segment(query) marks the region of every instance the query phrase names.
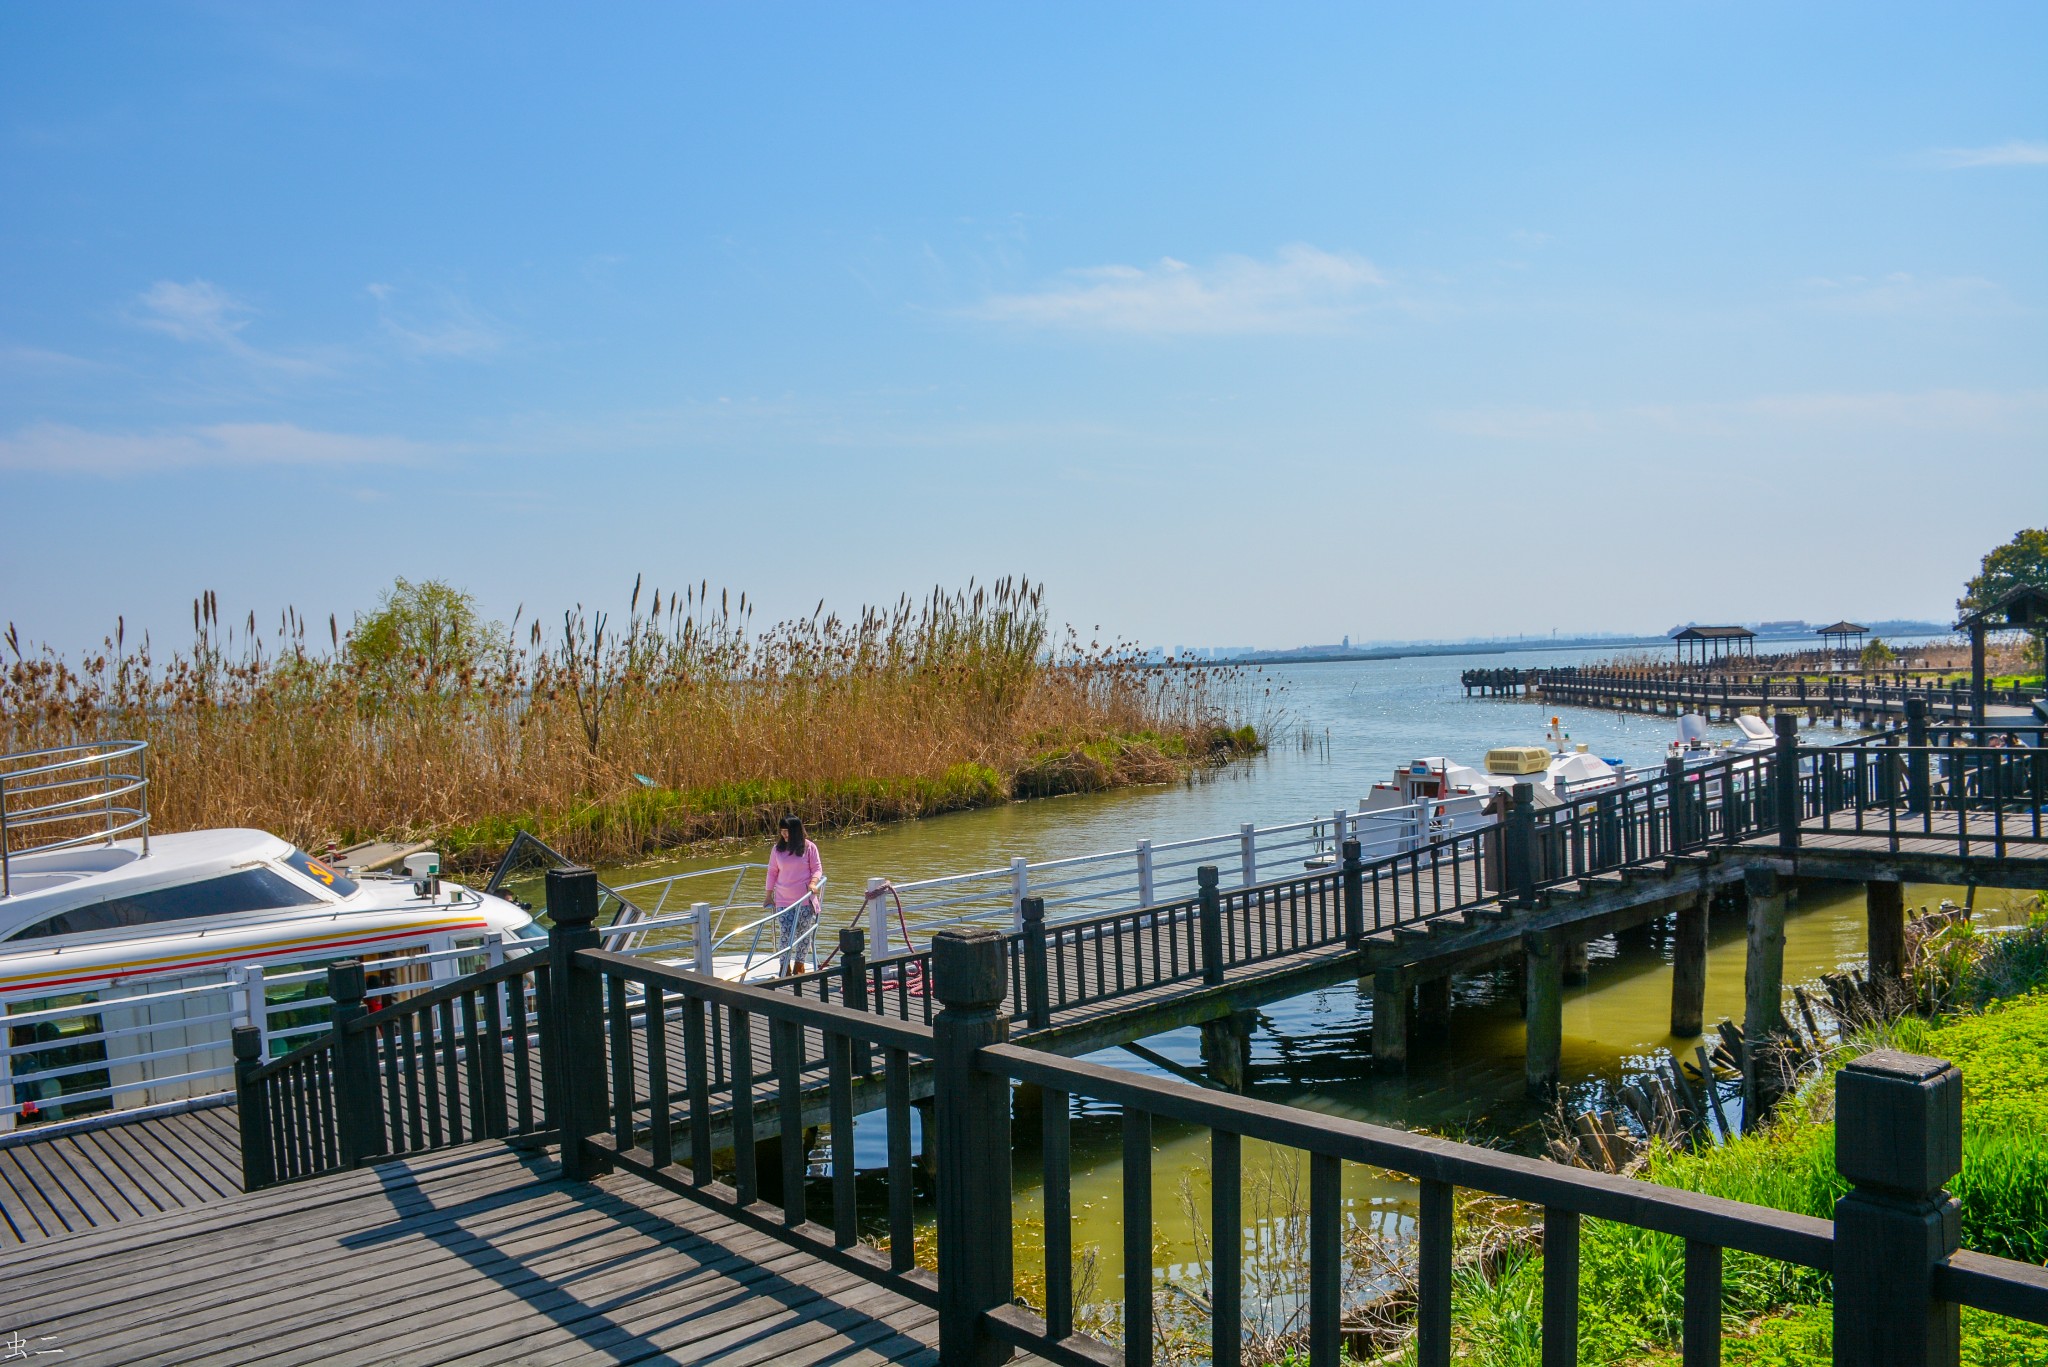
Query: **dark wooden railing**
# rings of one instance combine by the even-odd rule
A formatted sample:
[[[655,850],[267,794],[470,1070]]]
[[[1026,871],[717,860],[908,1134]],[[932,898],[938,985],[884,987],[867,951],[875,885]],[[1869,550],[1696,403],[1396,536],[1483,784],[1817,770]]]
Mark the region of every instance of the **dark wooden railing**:
[[[1030,1031],[1048,1029],[1061,1014],[1176,984],[1220,985],[1232,971],[1318,951],[1355,952],[1370,934],[1485,904],[1527,908],[1553,888],[1620,879],[1633,868],[1768,836],[1777,849],[1797,850],[1804,830],[1883,837],[1886,847],[1990,858],[2048,842],[2048,758],[2040,728],[2021,728],[2037,744],[1986,745],[1971,727],[1933,727],[1917,706],[1904,730],[1833,747],[1800,746],[1794,719],[1780,715],[1775,748],[1688,768],[1674,758],[1656,777],[1538,808],[1533,788],[1517,786],[1499,823],[1368,862],[1346,841],[1338,866],[1246,887],[1221,888],[1215,867],[1198,870],[1198,896],[1170,904],[1049,923],[1040,899],[1025,900],[1023,930],[994,936],[1003,956],[1003,1010]],[[337,1004],[333,1031],[270,1063],[257,1059],[255,1038],[236,1035],[240,1092],[253,1186],[476,1139],[541,1133],[555,1124],[544,1112],[551,1069],[537,1043],[558,961],[530,953],[478,976],[423,992],[375,1013],[363,1007],[360,968],[342,971],[329,988]],[[901,1025],[935,1022],[932,951],[869,961],[859,929],[843,932],[835,965],[768,985],[771,995]],[[704,1044],[722,1087],[735,1054],[748,1048],[727,1016],[712,1016]],[[380,1097],[374,1124],[350,1121],[368,1096]],[[814,1041],[799,1070],[831,1066]],[[611,991],[639,981],[618,973]]]
[[[245,1025],[233,1032],[245,1189],[253,1190],[379,1160],[489,1139],[549,1139],[540,1022],[550,1009],[548,957],[532,952],[374,1010],[366,1008],[364,970],[359,960],[341,961],[328,969],[328,990],[335,1004],[330,1031],[272,1061],[261,1061],[259,1032]]]
[[[1335,867],[1245,887],[1221,887],[1213,865],[1198,869],[1198,896],[1155,906],[1049,923],[1041,899],[1024,899],[1022,929],[1005,935],[1005,1008],[1029,1030],[1046,1029],[1060,1013],[1176,983],[1219,984],[1230,971],[1315,950],[1356,948],[1366,935],[1487,904],[1527,905],[1548,889],[1775,834],[1778,846],[1796,849],[1801,825],[1890,837],[1952,839],[1959,855],[2002,855],[2009,846],[2041,841],[2048,749],[1969,744],[1982,733],[1963,726],[1934,726],[1915,708],[1908,728],[1828,746],[1801,745],[1791,717],[1780,719],[1775,749],[1732,755],[1690,768],[1674,757],[1655,777],[1538,807],[1533,788],[1516,788],[1498,825],[1458,834],[1365,863],[1352,841]],[[928,1024],[934,1019],[931,951],[869,960],[862,930],[844,930],[833,966],[768,984],[774,990],[859,1012]],[[2004,728],[2031,741],[2043,728]]]
[[[1061,1363],[1150,1363],[1153,1349],[1153,1143],[1160,1124],[1209,1132],[1213,1228],[1241,1229],[1245,1140],[1304,1156],[1309,1172],[1304,1296],[1311,1367],[1342,1361],[1345,1164],[1404,1174],[1418,1181],[1417,1361],[1447,1365],[1451,1348],[1453,1203],[1460,1188],[1523,1202],[1542,1213],[1542,1361],[1576,1362],[1581,1221],[1607,1219],[1684,1241],[1684,1363],[1701,1367],[1720,1362],[1723,1251],[1734,1249],[1833,1276],[1836,1362],[1955,1365],[1959,1305],[2048,1324],[2048,1270],[1959,1250],[1948,1182],[1961,1166],[1962,1076],[1946,1062],[1895,1054],[1868,1055],[1843,1071],[1837,1094],[1837,1167],[1850,1188],[1829,1222],[1059,1058],[1009,1043],[1016,939],[994,930],[942,930],[924,961],[934,1013],[929,1026],[780,990],[728,982],[598,947],[596,877],[589,869],[549,872],[550,949],[405,1002],[409,1024],[362,1021],[360,983],[338,973],[336,1030],[269,1065],[244,1060],[243,1125],[279,1181],[435,1143],[423,1116],[429,1076],[462,1078],[452,1097],[471,1118],[492,1086],[490,1001],[532,979],[538,1043],[498,1059],[516,1072],[537,1051],[543,1064],[541,1137],[559,1138],[563,1175],[579,1181],[620,1169],[685,1195],[939,1311],[940,1354],[947,1363],[1000,1363],[1018,1348]],[[1071,1113],[1076,1100],[1117,1109],[1122,1119],[1124,1279],[1121,1346],[1076,1332]],[[1042,1281],[1016,1275],[1011,1155],[1022,1125],[1043,1151],[1046,1231]],[[1206,1275],[1214,1361],[1237,1363],[1245,1324],[1241,1241],[1217,1237]],[[1695,777],[1687,774],[1677,807],[1635,800],[1588,804],[1586,822],[1671,832],[1676,840],[1714,838],[1686,806]],[[886,1210],[863,1212],[855,1180],[853,1118],[866,1113],[886,1134]],[[918,1111],[926,1154],[936,1162],[933,1219],[920,1231],[912,1120]],[[1197,943],[1222,910],[1212,882],[1193,921],[1162,919],[1161,939]],[[1287,911],[1304,941],[1359,930],[1361,923]],[[830,1180],[808,1180],[807,1129],[827,1126]],[[1012,1110],[1015,1085],[1037,1088],[1036,1117]],[[915,1257],[919,1237],[933,1241],[936,1274]],[[474,1134],[475,1119],[433,1132],[446,1140]],[[416,1075],[423,1084],[418,1106],[398,1098]],[[1019,1288],[1036,1284],[1041,1304],[1020,1304]],[[514,1019],[498,1016],[504,1040],[521,1037]],[[859,964],[841,982],[871,982]]]
[[[1889,683],[1867,677],[1833,676],[1815,680],[1802,673],[1778,677],[1766,672],[1685,668],[1598,669],[1583,666],[1519,671],[1514,687],[1540,690],[1546,702],[1594,705],[1610,702],[1652,704],[1695,708],[1755,705],[1811,708],[1822,711],[1901,712],[1914,702],[1964,717],[1972,712],[1974,693],[1968,684],[1941,686],[1936,680],[1896,677]],[[2041,696],[2040,690],[1985,688],[1984,702],[2025,707]],[[1477,671],[1466,687],[1501,686],[1498,682],[1477,677]]]

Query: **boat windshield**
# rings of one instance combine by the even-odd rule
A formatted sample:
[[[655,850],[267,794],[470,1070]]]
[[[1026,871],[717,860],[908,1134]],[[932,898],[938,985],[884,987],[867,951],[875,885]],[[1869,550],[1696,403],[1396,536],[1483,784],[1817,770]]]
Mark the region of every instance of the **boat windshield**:
[[[332,891],[340,898],[345,898],[355,893],[359,885],[339,870],[310,856],[295,847],[281,862]]]
[[[260,865],[221,876],[149,891],[123,895],[63,911],[20,930],[11,939],[17,941],[151,925],[193,918],[282,909],[316,904],[314,897],[269,868]]]

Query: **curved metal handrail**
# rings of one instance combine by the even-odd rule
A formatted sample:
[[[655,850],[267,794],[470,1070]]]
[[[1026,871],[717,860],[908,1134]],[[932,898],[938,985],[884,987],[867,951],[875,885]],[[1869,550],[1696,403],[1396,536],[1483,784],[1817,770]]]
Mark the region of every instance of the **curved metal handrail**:
[[[17,752],[0,757],[0,898],[11,896],[11,859],[18,855],[113,842],[131,834],[140,834],[143,855],[147,855],[149,815],[146,740],[103,740]],[[29,829],[76,822],[88,823],[87,829],[16,849],[21,833]],[[124,763],[133,759],[132,772]]]

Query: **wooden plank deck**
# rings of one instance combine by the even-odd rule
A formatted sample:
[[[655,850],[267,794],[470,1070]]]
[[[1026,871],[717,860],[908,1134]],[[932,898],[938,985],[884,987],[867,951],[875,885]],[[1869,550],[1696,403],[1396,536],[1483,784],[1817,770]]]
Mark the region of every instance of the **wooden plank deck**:
[[[800,1364],[936,1363],[936,1312],[692,1201],[623,1174],[585,1185],[561,1181],[552,1159],[485,1143],[55,1238],[0,1266],[0,1298],[10,1328],[35,1348],[61,1348],[67,1364],[252,1363],[275,1364],[639,1363]]]
[[[40,1134],[33,1130],[16,1132],[0,1150],[0,1254],[52,1238],[106,1228],[142,1217],[204,1205],[241,1192],[241,1166],[236,1114],[232,1107],[213,1107],[181,1113],[115,1120],[103,1126]]]

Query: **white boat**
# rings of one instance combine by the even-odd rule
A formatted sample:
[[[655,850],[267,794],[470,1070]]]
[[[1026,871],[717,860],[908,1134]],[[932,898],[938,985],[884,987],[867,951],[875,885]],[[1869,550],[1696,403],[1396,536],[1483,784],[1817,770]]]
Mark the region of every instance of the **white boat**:
[[[1419,757],[1396,771],[1390,783],[1375,784],[1365,803],[1368,811],[1461,797],[1487,799],[1525,782],[1533,786],[1538,807],[1554,806],[1563,800],[1620,786],[1629,778],[1625,767],[1618,761],[1595,757],[1584,743],[1572,743],[1559,718],[1552,718],[1546,746],[1504,746],[1488,750],[1480,769],[1457,763],[1442,756]]]
[[[229,1070],[228,1031],[235,1022],[255,1023],[280,1047],[302,1027],[296,1016],[323,1009],[324,967],[346,957],[367,962],[373,1007],[420,984],[482,966],[484,957],[543,936],[530,913],[512,901],[440,879],[438,856],[414,852],[401,873],[359,872],[310,855],[279,837],[252,828],[150,833],[144,742],[111,742],[0,756],[0,1020],[0,1128],[90,1101],[122,1107],[214,1093]]]
[[[418,876],[369,873],[354,876],[258,829],[219,829],[33,850],[6,857],[7,895],[0,897],[0,996],[61,994],[91,984],[166,973],[198,973],[253,961],[301,962],[375,953],[405,944],[447,951],[481,944],[488,933],[518,939],[541,936],[532,916],[512,902],[439,879],[437,860],[426,866],[414,855]]]
[[[1667,755],[1681,759],[1688,769],[1735,756],[1771,751],[1777,741],[1773,729],[1759,717],[1745,713],[1736,716],[1735,723],[1741,734],[1740,739],[1715,742],[1708,734],[1708,721],[1698,714],[1686,714],[1678,719],[1678,737],[1667,747]]]

